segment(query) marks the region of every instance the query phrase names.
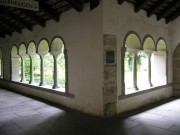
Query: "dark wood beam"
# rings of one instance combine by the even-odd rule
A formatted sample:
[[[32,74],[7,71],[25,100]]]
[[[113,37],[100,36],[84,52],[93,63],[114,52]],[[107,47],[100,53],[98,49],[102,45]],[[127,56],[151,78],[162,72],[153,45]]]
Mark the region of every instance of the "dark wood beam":
[[[34,30],[32,29],[34,28],[30,25],[28,23],[18,16],[12,13],[8,13],[8,14],[11,18],[15,20],[24,27],[28,29],[30,31]]]
[[[118,4],[122,4],[125,0],[118,0]]]
[[[17,26],[4,19],[1,19],[1,22],[6,25],[11,29],[14,31],[19,32],[17,33],[21,33],[21,29],[17,28]]]
[[[174,19],[180,15],[180,7],[175,13],[171,15],[166,19],[166,23],[170,23],[169,22],[174,20]]]
[[[159,20],[164,17],[168,14],[175,8],[180,4],[180,1],[178,0],[175,2],[165,10],[164,9],[164,13],[163,11],[160,15],[157,16],[157,20]]]
[[[0,27],[0,32],[4,34],[5,36],[6,34],[10,36],[12,35],[12,33],[3,27]]]
[[[67,1],[76,11],[81,12],[83,9],[83,4],[79,2],[76,0],[67,0]]]
[[[1,13],[6,14],[8,15],[6,16],[8,16],[20,24],[24,27],[31,31],[32,31],[33,27],[31,26],[25,21],[17,15],[10,11],[5,8],[6,7],[1,6],[0,11]]]
[[[32,12],[30,11],[24,10],[23,13],[24,14],[28,17],[30,18],[38,24],[43,27],[45,27],[45,20],[43,20],[38,17]]]
[[[0,37],[4,38],[5,36],[5,35],[0,28]]]
[[[149,17],[161,8],[164,4],[168,2],[170,0],[162,0],[164,1],[160,0],[159,0],[151,10],[147,12],[147,16]]]
[[[138,2],[135,4],[134,10],[135,12],[139,12],[149,1],[150,0],[142,0]]]
[[[5,38],[5,35],[1,33],[0,32],[0,37],[3,38]]]
[[[92,10],[98,6],[100,1],[101,0],[90,0],[90,10]]]
[[[59,18],[60,15],[56,12],[55,11],[55,10],[50,7],[52,6],[47,5],[44,1],[40,0],[39,1],[39,8],[45,12],[47,14],[53,19],[57,22],[58,22],[60,17]]]

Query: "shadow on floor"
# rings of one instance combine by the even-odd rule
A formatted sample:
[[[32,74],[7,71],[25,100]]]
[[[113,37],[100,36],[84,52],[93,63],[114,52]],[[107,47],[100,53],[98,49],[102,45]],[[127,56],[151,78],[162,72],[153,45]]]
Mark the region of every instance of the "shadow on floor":
[[[56,105],[36,99],[8,91],[4,89],[0,89],[0,135],[64,135],[179,135],[180,133],[180,105],[180,100],[177,98],[171,98],[167,100],[161,101],[152,105],[148,106],[123,114],[115,116],[111,118],[102,118],[90,116],[61,106]]]

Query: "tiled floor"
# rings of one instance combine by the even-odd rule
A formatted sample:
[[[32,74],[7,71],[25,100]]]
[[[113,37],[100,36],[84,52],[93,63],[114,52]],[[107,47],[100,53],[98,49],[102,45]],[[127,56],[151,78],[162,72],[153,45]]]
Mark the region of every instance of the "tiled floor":
[[[145,108],[140,109],[137,111],[131,112],[125,115],[117,116],[110,119],[104,119],[93,117],[70,110],[62,107],[58,107],[52,106],[46,103],[27,97],[2,89],[0,89],[0,135],[180,135],[180,99],[175,99],[175,98],[149,106]]]

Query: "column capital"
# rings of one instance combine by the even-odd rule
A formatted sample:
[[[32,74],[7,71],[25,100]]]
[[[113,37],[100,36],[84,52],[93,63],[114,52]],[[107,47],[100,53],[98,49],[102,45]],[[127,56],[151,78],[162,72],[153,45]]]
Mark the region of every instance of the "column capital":
[[[126,49],[128,53],[129,52],[133,54],[137,54],[140,50],[139,49],[128,48]]]
[[[148,58],[149,57],[150,57],[153,52],[153,50],[144,50],[144,51]]]

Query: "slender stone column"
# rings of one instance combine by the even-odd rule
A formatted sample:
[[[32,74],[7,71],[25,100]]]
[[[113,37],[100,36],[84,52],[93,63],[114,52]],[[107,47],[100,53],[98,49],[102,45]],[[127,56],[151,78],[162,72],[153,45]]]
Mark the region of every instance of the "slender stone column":
[[[53,89],[59,88],[58,83],[58,74],[57,76],[58,72],[57,63],[57,58],[58,56],[53,55],[54,61],[54,82]]]
[[[40,55],[41,61],[41,66],[40,64],[41,70],[41,79],[40,86],[44,86],[45,85],[44,80],[45,80],[44,77],[44,56],[46,55]]]
[[[35,83],[34,82],[34,76],[33,63],[33,55],[30,55],[30,80],[29,84]]]
[[[26,81],[25,76],[25,57],[23,56],[21,56],[22,63],[21,64],[21,82],[25,82]]]
[[[137,52],[132,52],[132,60],[133,64],[132,62],[133,77],[133,87],[135,90],[139,90],[138,86],[137,85]]]
[[[150,87],[152,87],[153,86],[151,80],[151,58],[152,52],[145,52],[148,58],[148,82]]]

